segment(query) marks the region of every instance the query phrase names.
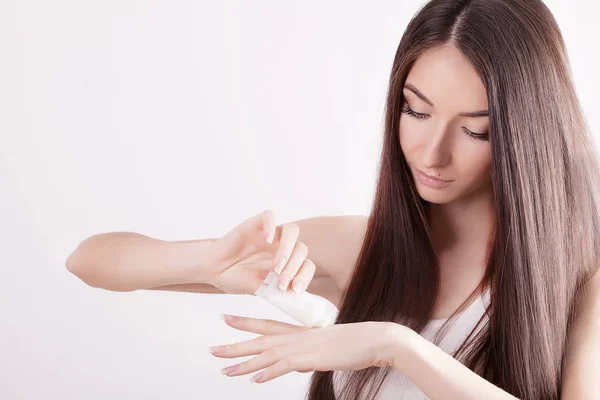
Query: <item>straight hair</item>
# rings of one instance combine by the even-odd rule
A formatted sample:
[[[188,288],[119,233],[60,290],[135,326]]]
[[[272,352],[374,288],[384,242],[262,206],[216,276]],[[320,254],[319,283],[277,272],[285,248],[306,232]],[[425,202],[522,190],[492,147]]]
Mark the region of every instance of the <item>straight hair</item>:
[[[454,318],[481,290],[490,289],[490,303],[482,319],[453,356],[477,374],[511,394],[523,400],[559,399],[567,336],[578,306],[582,286],[598,268],[600,251],[599,201],[600,173],[596,148],[577,98],[564,42],[555,18],[541,0],[433,0],[426,3],[411,20],[400,41],[392,66],[385,107],[384,136],[376,189],[366,234],[351,280],[342,300],[336,324],[370,321],[392,321],[400,323],[420,333],[431,319],[439,288],[439,267],[426,214],[428,203],[419,196],[400,147],[398,127],[403,101],[402,89],[411,66],[423,51],[439,46],[454,45],[472,63],[487,91],[492,162],[491,173],[495,219],[487,256],[485,276],[480,285],[446,323],[451,324]],[[349,376],[338,399],[374,399],[391,367],[371,367],[357,371],[347,371]],[[334,400],[333,371],[316,371],[312,376],[307,396],[308,400]]]

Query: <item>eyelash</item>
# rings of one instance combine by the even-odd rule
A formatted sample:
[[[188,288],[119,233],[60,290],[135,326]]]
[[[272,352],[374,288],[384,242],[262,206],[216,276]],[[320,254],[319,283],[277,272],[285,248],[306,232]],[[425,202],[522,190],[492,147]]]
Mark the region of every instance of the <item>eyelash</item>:
[[[474,133],[463,127],[463,131],[469,136],[475,139],[484,141],[488,141],[489,139],[489,135],[488,133],[480,134]],[[401,111],[417,119],[425,119],[428,115],[426,114],[418,113],[414,111],[407,106],[405,106]]]

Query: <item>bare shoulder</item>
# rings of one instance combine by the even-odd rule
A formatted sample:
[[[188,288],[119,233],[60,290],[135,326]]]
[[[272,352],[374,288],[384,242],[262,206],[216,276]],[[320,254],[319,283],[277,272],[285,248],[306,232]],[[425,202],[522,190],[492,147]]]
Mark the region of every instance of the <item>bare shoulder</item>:
[[[343,293],[346,289],[354,270],[355,265],[363,243],[369,218],[365,215],[341,215],[337,216],[320,216],[294,221],[299,227],[299,240],[308,246],[308,258],[314,262],[317,269],[316,276],[329,276],[338,290]]]

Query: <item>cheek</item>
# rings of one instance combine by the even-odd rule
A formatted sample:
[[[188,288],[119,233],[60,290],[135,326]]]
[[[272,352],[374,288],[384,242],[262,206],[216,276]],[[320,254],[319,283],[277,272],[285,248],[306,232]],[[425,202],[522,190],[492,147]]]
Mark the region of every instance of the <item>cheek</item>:
[[[419,137],[426,137],[418,133],[419,126],[414,126],[414,124],[405,117],[401,117],[399,125],[399,140],[401,148],[405,155],[409,155],[419,148],[420,145],[419,141]]]
[[[470,177],[469,181],[476,182],[486,181],[489,179],[491,170],[491,152],[488,146],[481,146],[482,148],[475,151],[465,152],[461,158],[461,175]]]

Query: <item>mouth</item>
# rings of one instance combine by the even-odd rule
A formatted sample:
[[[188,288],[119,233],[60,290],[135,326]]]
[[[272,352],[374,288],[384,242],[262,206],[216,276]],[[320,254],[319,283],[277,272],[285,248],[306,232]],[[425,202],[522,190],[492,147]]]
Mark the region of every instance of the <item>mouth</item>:
[[[447,186],[455,180],[444,180],[437,178],[431,176],[415,168],[417,177],[420,182],[425,185],[432,188],[442,188]]]
[[[423,176],[432,180],[438,181],[441,182],[447,182],[445,183],[453,182],[453,180],[445,180],[429,175],[418,169],[416,170],[423,175]]]

